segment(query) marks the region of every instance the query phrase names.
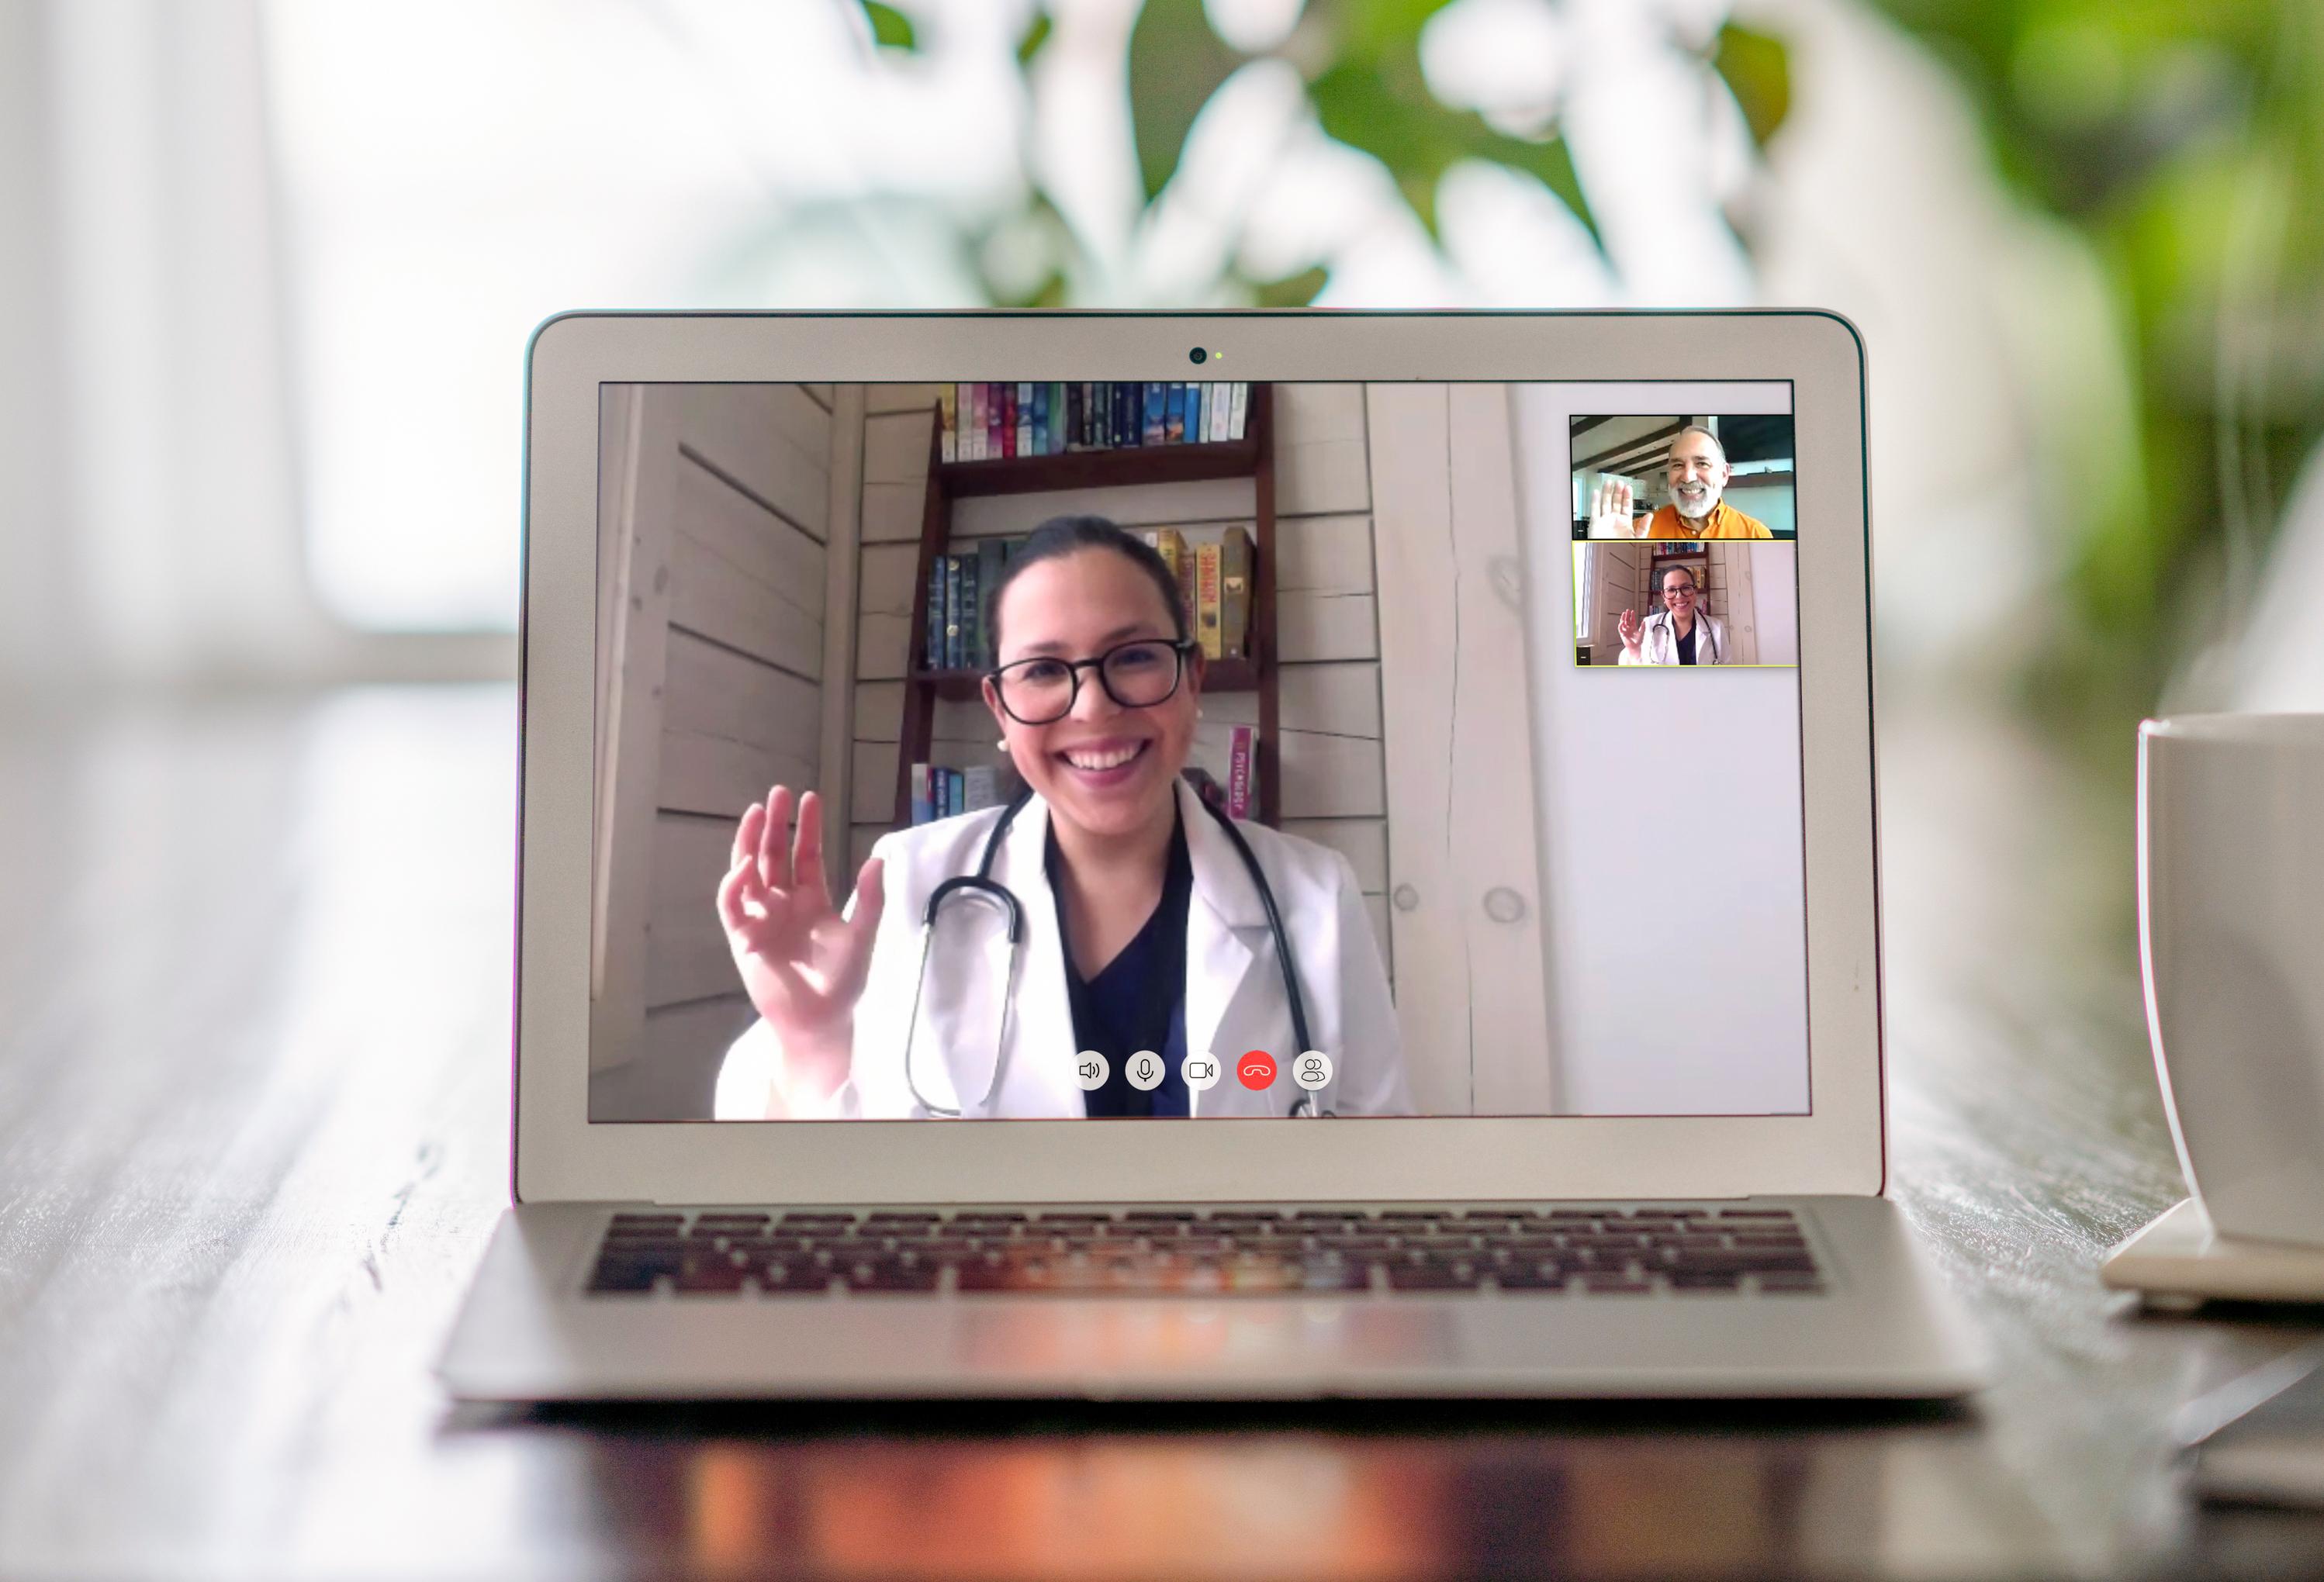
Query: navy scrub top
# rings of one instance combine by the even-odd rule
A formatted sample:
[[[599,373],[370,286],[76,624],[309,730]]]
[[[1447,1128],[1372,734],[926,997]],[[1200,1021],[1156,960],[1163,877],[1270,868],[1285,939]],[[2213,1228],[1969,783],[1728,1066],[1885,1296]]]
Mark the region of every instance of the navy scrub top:
[[[1174,826],[1160,901],[1137,934],[1109,963],[1084,981],[1066,948],[1063,952],[1069,1004],[1077,1049],[1098,1051],[1106,1056],[1110,1071],[1104,1086],[1084,1094],[1085,1115],[1093,1118],[1189,1117],[1191,1106],[1181,1067],[1186,1053],[1185,1014],[1185,947],[1193,872],[1182,822]],[[1140,1091],[1127,1081],[1130,1056],[1143,1050],[1158,1053],[1164,1064],[1163,1082],[1150,1091]],[[1065,930],[1066,897],[1058,878],[1062,859],[1052,827],[1044,859],[1063,934]]]

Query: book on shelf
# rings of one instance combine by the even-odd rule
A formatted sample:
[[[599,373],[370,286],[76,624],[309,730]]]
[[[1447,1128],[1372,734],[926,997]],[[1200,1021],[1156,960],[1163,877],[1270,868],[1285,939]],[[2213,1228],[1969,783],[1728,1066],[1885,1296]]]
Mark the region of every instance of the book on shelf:
[[[1059,455],[1080,449],[1106,449],[1226,441],[1241,437],[1249,386],[1239,382],[967,382],[940,388],[940,458],[945,462]]]
[[[909,816],[911,823],[916,826],[930,823],[935,815],[928,764],[916,761],[910,768],[909,781]]]
[[[965,668],[976,663],[981,653],[982,631],[979,581],[981,566],[979,557],[972,554],[956,556],[961,584],[960,605],[960,630],[948,668]]]
[[[1220,602],[1221,656],[1230,659],[1248,658],[1249,637],[1254,587],[1255,547],[1249,531],[1239,526],[1227,528],[1221,539]]]
[[[945,570],[944,643],[936,667],[946,669],[957,667],[961,636],[962,584],[960,559],[954,556],[943,556]]]
[[[1222,658],[1221,605],[1222,547],[1216,543],[1204,543],[1194,547],[1196,572],[1195,633],[1205,658],[1215,661]]]
[[[921,664],[923,668],[932,670],[941,667],[944,646],[943,635],[945,569],[943,556],[936,556],[929,561],[924,630],[920,635]]]
[[[993,626],[991,614],[993,596],[1014,541],[996,537],[981,539],[976,546],[978,603],[976,621],[977,641],[972,651],[972,664],[988,669],[995,663],[993,649]]]
[[[1227,812],[1231,817],[1239,821],[1251,818],[1256,805],[1254,791],[1256,773],[1256,731],[1247,723],[1233,726],[1231,735],[1227,791]]]
[[[964,785],[964,812],[973,812],[1001,805],[1000,771],[992,766],[975,766],[962,771]]]
[[[1161,557],[1179,589],[1183,614],[1187,629],[1192,631],[1194,624],[1194,603],[1193,600],[1194,569],[1190,551],[1183,536],[1176,528],[1146,530],[1144,538]]]

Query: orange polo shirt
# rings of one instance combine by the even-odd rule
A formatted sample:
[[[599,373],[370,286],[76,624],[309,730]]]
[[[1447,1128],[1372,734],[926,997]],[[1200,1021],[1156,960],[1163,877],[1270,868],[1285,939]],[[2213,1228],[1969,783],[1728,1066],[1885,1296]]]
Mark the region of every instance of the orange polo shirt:
[[[1649,539],[1773,539],[1772,532],[1764,522],[1735,510],[1722,501],[1717,503],[1699,531],[1691,529],[1673,504],[1666,504],[1652,514],[1646,529],[1640,537]]]

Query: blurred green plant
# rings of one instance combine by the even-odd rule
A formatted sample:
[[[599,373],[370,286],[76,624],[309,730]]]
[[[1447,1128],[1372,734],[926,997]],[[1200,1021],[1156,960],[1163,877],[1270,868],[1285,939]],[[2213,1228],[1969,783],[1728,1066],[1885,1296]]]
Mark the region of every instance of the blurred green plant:
[[[2305,0],[1871,0],[1949,65],[1978,110],[1998,170],[2015,193],[2079,233],[2100,263],[2135,382],[2134,433],[2090,436],[2061,463],[2088,486],[2063,492],[2070,554],[2067,613],[2034,670],[2035,698],[2122,753],[2125,717],[2150,708],[2172,674],[2246,619],[2289,485],[2324,436],[2324,4]],[[2129,468],[2131,487],[2111,487],[2105,474]]]
[[[1498,129],[1474,110],[1447,106],[1428,87],[1421,65],[1421,32],[1452,0],[1307,0],[1287,36],[1266,50],[1239,51],[1211,24],[1201,0],[1145,0],[1132,28],[1128,65],[1130,107],[1142,197],[1149,215],[1177,173],[1191,129],[1229,77],[1256,60],[1274,58],[1297,69],[1317,124],[1329,137],[1378,159],[1422,225],[1435,237],[1438,182],[1460,161],[1486,161],[1536,177],[1561,200],[1596,240],[1596,222],[1554,121],[1528,136]],[[1035,177],[1020,210],[995,216],[963,238],[985,293],[996,306],[1051,306],[1086,299],[1088,251]],[[1754,139],[1763,146],[1785,119],[1790,92],[1786,56],[1777,40],[1731,23],[1720,31],[1702,61],[1733,93]],[[1276,280],[1250,280],[1231,267],[1218,285],[1221,302],[1274,307],[1306,305],[1328,282],[1327,268],[1309,267]],[[908,6],[858,0],[881,46],[916,50]],[[1047,7],[1037,7],[1016,56],[1029,69],[1051,33]],[[994,257],[1018,261],[1046,249],[1051,253],[1046,269],[994,269]]]

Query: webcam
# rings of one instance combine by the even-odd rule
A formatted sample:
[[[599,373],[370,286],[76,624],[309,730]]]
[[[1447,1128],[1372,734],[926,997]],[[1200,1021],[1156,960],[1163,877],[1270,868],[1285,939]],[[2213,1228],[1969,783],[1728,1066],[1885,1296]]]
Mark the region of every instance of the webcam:
[[[1198,365],[1204,363],[1207,359],[1209,354],[1205,348],[1199,346],[1190,349],[1189,355],[1190,362]]]

